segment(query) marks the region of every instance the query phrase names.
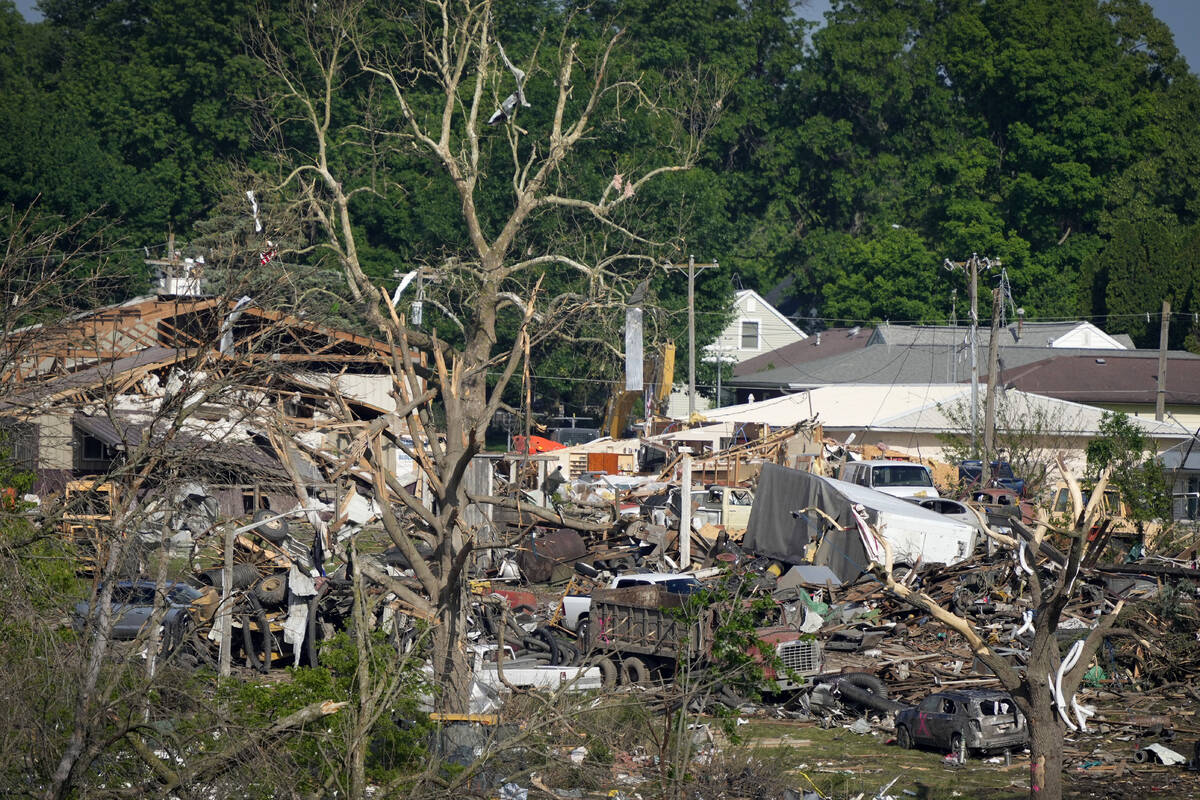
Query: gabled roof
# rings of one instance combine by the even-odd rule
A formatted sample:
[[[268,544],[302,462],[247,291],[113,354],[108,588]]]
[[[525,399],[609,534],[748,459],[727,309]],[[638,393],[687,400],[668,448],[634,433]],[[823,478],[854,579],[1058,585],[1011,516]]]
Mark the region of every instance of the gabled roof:
[[[1000,330],[1001,347],[1013,346],[1032,347],[1064,347],[1102,349],[1132,349],[1132,341],[1126,336],[1123,340],[1108,335],[1090,322],[1068,321],[1064,322],[1038,322],[1010,323]],[[949,346],[969,342],[970,328],[966,326],[904,325],[883,324],[876,328],[870,344],[885,344],[895,346],[927,345],[936,346]],[[987,348],[990,342],[990,327],[981,326],[978,331],[978,347]]]
[[[846,383],[904,383],[908,384],[964,382],[970,380],[970,347],[963,343],[894,346],[878,344],[819,360],[795,363],[752,374],[739,375],[730,385],[742,388],[795,390]],[[1055,362],[1068,357],[1104,359],[1114,366],[1113,371],[1125,370],[1142,375],[1146,363],[1157,363],[1157,352],[1146,350],[1051,349],[1046,347],[1002,346],[999,352],[1001,372],[1005,381],[1010,381],[1016,368],[1043,361]],[[1200,362],[1200,356],[1182,351],[1171,351],[1170,363]],[[977,354],[981,380],[987,376],[987,348],[981,344]],[[1103,398],[1080,395],[1071,399],[1102,402]],[[1171,386],[1169,367],[1167,386]]]
[[[754,290],[743,289],[736,292],[734,302],[735,309],[744,310],[750,301],[754,301],[764,311],[772,316],[781,324],[790,330],[801,339],[805,339],[808,335],[799,329],[794,323]],[[753,313],[760,313],[757,307]]]

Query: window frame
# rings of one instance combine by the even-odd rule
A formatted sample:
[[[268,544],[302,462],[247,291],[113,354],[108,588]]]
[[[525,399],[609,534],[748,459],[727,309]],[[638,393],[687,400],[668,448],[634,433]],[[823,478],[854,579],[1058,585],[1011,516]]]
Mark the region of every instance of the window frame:
[[[739,349],[745,351],[749,350],[756,351],[760,351],[762,344],[762,323],[761,318],[741,318],[739,321],[739,329],[738,333]],[[746,338],[747,334],[746,329],[748,323],[754,325],[754,346],[750,347],[746,346]]]

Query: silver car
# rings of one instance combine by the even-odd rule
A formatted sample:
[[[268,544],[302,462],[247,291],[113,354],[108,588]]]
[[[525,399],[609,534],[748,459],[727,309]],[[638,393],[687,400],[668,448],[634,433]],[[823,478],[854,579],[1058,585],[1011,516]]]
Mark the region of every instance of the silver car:
[[[955,690],[936,693],[927,697],[915,708],[904,709],[896,715],[896,737],[898,745],[906,749],[916,746],[932,747],[958,754],[963,761],[970,750],[998,751],[1025,746],[1028,740],[1028,724],[1010,694],[995,690]]]

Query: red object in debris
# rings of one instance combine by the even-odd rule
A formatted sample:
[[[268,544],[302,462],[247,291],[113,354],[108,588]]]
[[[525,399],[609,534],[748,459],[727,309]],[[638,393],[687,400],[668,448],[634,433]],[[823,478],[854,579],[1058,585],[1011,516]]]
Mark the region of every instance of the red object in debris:
[[[539,453],[548,452],[559,449],[563,449],[567,446],[539,436],[532,436],[528,437],[528,446],[526,443],[526,437],[522,436],[515,436],[513,442],[513,448],[515,452],[522,453]]]
[[[503,597],[513,611],[519,611],[523,610],[533,613],[537,608],[537,598],[532,592],[502,589],[494,589],[491,593]]]

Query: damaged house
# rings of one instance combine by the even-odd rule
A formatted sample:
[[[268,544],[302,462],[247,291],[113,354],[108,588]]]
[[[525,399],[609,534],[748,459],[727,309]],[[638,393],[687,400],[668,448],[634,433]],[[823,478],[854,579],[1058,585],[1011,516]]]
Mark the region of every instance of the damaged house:
[[[336,499],[331,483],[318,465],[337,462],[355,433],[343,418],[370,420],[395,408],[386,362],[392,352],[385,343],[257,307],[245,298],[236,304],[215,298],[153,297],[99,309],[19,340],[24,350],[9,356],[8,390],[0,414],[14,458],[36,474],[34,492],[40,496],[61,494],[71,482],[106,474],[141,448],[168,448],[180,453],[178,477],[202,484],[218,504],[221,516],[234,517],[260,510],[296,506],[298,493],[321,490]],[[414,481],[412,467],[389,445],[396,475],[408,484]],[[337,424],[325,409],[350,410]]]

